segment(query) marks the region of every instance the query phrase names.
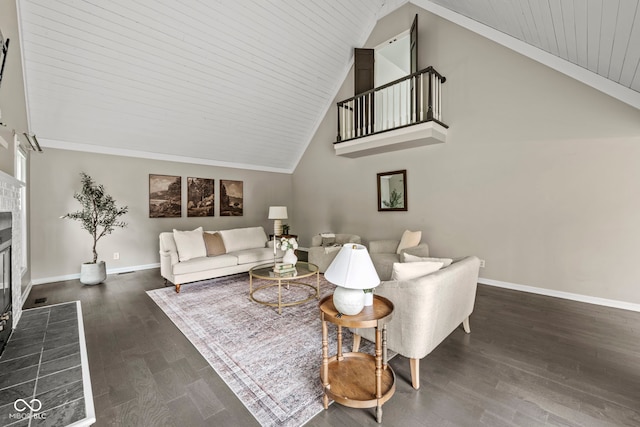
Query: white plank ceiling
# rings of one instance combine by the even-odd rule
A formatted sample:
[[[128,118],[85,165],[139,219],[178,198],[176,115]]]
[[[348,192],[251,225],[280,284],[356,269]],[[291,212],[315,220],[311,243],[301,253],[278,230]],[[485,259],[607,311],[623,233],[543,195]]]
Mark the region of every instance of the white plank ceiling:
[[[632,90],[640,93],[640,19],[639,0],[493,0],[471,1],[447,0],[430,0],[437,4],[581,67]]]
[[[218,0],[18,0],[22,38],[30,127],[44,147],[56,147],[284,172],[292,172],[334,97],[351,63],[353,47],[362,47],[378,19],[404,4],[407,0]],[[637,0],[510,0],[435,0],[429,4],[437,4],[575,64],[631,90],[640,92],[640,13]]]

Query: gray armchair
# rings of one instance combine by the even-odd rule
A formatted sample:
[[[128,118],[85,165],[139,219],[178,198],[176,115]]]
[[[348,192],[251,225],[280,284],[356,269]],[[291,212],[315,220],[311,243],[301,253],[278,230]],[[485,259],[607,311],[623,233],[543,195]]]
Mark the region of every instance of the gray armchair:
[[[469,317],[474,307],[480,262],[476,256],[469,256],[453,263],[449,266],[440,270],[411,280],[395,281],[384,281],[374,290],[374,294],[381,295],[392,301],[394,305],[393,316],[387,326],[387,347],[410,360],[412,384],[415,389],[419,389],[419,367],[420,359],[424,358],[462,323],[465,332],[470,333]],[[375,343],[374,329],[368,329],[351,329],[354,333],[354,352],[358,350],[361,336]]]
[[[335,234],[335,238],[334,243],[326,246],[322,246],[323,240],[321,235],[313,236],[309,250],[308,255],[309,262],[318,266],[321,273],[324,273],[336,256],[339,251],[341,246],[346,243],[354,243],[361,244],[361,240],[360,236],[351,234]]]
[[[396,253],[400,240],[379,240],[369,242],[369,253],[378,274],[381,280],[390,280],[393,269],[393,263],[403,261],[401,254],[406,253],[421,257],[429,257],[429,247],[427,243],[421,243],[417,246],[401,250],[400,254]]]

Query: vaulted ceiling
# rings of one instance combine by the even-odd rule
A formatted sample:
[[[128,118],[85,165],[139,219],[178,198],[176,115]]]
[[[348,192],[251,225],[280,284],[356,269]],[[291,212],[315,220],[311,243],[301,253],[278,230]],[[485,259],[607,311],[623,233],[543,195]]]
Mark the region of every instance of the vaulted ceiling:
[[[329,1],[269,0],[136,0],[18,0],[30,128],[44,147],[55,147],[291,173],[331,103],[351,64],[353,48],[362,46],[378,20],[408,1],[404,0],[333,0]],[[543,62],[640,108],[640,21],[639,0],[552,0],[412,0],[417,5]]]

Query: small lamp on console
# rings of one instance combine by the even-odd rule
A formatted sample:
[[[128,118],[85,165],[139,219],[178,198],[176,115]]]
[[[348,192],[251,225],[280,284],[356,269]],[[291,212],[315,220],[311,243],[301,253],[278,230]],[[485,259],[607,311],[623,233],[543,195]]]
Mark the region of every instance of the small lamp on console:
[[[287,206],[271,206],[269,209],[268,219],[274,219],[274,236],[281,236],[283,231],[282,226],[282,220],[288,218],[287,211]]]
[[[375,288],[380,284],[380,280],[367,250],[365,246],[358,244],[348,243],[343,245],[336,257],[325,272],[325,278],[330,282],[337,286],[333,295],[333,302],[337,311],[345,315],[354,315],[359,313],[364,307],[364,294],[363,290]]]

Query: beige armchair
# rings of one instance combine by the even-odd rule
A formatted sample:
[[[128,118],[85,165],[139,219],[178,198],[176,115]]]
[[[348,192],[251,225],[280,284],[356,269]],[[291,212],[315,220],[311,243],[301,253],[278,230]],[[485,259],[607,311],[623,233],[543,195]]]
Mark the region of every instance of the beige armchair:
[[[387,344],[388,348],[410,359],[412,384],[415,389],[419,389],[419,362],[435,348],[462,323],[465,331],[470,332],[469,317],[474,307],[480,262],[476,256],[470,256],[453,263],[449,266],[433,273],[406,281],[384,281],[374,290],[375,294],[388,298],[394,305],[393,317],[387,326]],[[354,335],[353,352],[358,351],[361,336],[375,343],[374,329],[353,329]]]
[[[375,268],[381,280],[390,280],[393,268],[393,263],[403,261],[402,254],[405,253],[421,257],[429,257],[429,247],[427,243],[421,243],[417,246],[403,249],[400,254],[396,253],[400,240],[379,240],[369,242],[369,252]]]
[[[339,251],[341,246],[346,243],[354,243],[361,244],[361,240],[360,236],[351,234],[335,234],[335,239],[330,239],[335,242],[326,246],[322,246],[323,240],[321,235],[312,236],[311,245],[308,252],[308,258],[309,262],[318,266],[321,273],[324,273]]]

